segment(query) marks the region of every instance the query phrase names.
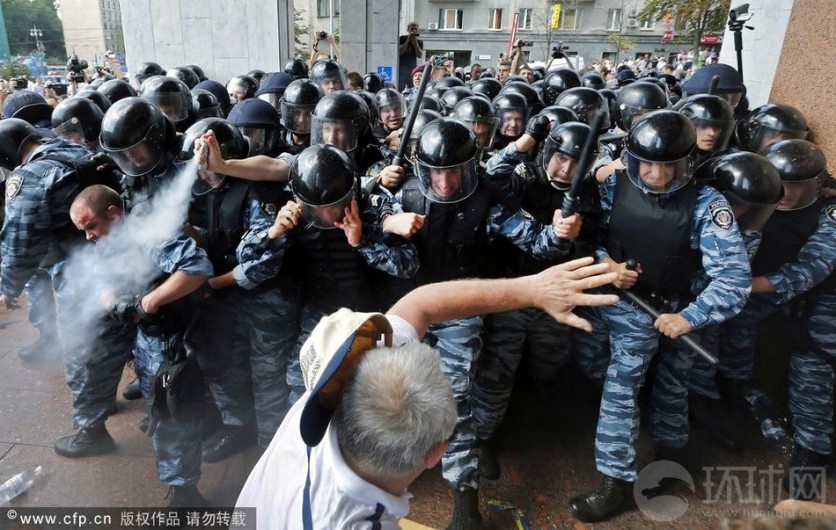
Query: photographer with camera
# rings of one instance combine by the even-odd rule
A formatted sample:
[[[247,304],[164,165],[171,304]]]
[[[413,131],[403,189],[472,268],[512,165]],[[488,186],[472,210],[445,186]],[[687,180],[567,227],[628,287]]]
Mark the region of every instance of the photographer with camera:
[[[339,47],[336,43],[334,35],[330,34],[325,31],[319,31],[314,34],[314,40],[308,66],[309,70],[317,60],[334,59],[337,63],[341,63],[341,53]],[[330,47],[331,55],[319,53],[318,47],[320,42],[324,40],[327,41]]]
[[[398,90],[412,86],[411,79],[411,73],[417,64],[417,59],[424,56],[424,45],[423,41],[419,39],[419,25],[415,22],[410,22],[407,27],[407,35],[403,35],[399,37],[399,44],[398,51],[399,55],[398,76],[398,82],[397,86]]]
[[[77,89],[79,84],[85,84],[89,82],[89,80],[85,71],[89,66],[86,60],[80,60],[74,51],[73,54],[68,58],[67,65],[67,75],[66,77],[71,90],[70,89],[71,95],[75,95],[78,91]]]

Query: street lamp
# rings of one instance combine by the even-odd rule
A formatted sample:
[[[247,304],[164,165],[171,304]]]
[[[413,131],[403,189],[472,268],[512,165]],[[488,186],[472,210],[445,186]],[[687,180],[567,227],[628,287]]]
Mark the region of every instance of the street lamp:
[[[35,38],[36,42],[36,48],[39,53],[43,53],[42,45],[40,39],[43,35],[42,31],[38,27],[33,27],[30,31],[30,37]]]

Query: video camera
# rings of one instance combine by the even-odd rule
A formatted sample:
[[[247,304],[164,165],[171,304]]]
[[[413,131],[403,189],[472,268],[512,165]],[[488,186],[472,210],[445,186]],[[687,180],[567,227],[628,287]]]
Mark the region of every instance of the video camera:
[[[731,9],[729,13],[729,24],[738,23],[742,24],[742,23],[747,21],[752,18],[752,13],[749,13],[749,5],[750,4],[746,3]]]
[[[317,32],[316,36],[318,40],[326,40],[328,37],[328,33],[324,31],[319,31],[321,32]]]
[[[84,82],[84,72],[89,66],[86,60],[79,60],[78,56],[74,53],[69,58],[67,64],[67,70],[72,75],[67,77],[71,82],[80,83]]]
[[[569,50],[569,47],[564,45],[562,41],[558,41],[556,45],[552,47],[551,56],[552,58],[557,59],[565,56],[565,50]]]
[[[533,41],[528,41],[518,40],[516,44],[516,46],[520,48],[525,47],[531,47],[534,45]]]

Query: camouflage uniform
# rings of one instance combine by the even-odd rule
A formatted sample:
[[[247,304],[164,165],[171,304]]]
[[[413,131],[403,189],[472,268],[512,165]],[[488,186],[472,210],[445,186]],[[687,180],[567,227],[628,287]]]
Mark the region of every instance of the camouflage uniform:
[[[740,311],[750,291],[750,269],[744,246],[727,201],[716,190],[706,187],[692,189],[693,183],[676,192],[650,196],[629,188],[618,191],[618,186],[634,186],[627,180],[626,172],[618,171],[606,179],[602,187],[602,208],[610,221],[616,208],[625,209],[626,204],[619,206],[618,193],[640,198],[644,206],[631,209],[639,219],[646,218],[647,233],[641,233],[641,238],[653,239],[652,230],[677,230],[688,234],[687,248],[684,241],[679,242],[682,248],[690,249],[691,256],[678,256],[696,268],[700,265],[711,281],[692,303],[686,303],[689,274],[685,267],[666,265],[661,269],[663,275],[680,272],[688,275],[684,279],[668,275],[668,285],[685,285],[685,290],[668,288],[667,303],[661,307],[662,312],[677,312],[695,329],[724,321]],[[639,429],[638,396],[651,361],[658,348],[660,335],[653,325],[655,319],[623,299],[615,305],[599,308],[609,327],[610,333],[611,357],[604,386],[595,444],[597,469],[607,476],[629,481],[636,480],[636,445]],[[678,203],[680,212],[690,212],[688,224],[672,225],[650,220],[661,203],[670,204],[665,210]],[[599,260],[609,255],[617,245],[612,238],[613,225],[609,227],[611,240],[596,251]],[[622,249],[623,254],[610,256],[618,262],[634,256],[629,246]],[[672,349],[676,357],[666,360],[674,370],[681,364],[681,354]],[[633,291],[642,294],[642,286],[638,282]],[[658,256],[668,259],[668,253],[660,252]]]

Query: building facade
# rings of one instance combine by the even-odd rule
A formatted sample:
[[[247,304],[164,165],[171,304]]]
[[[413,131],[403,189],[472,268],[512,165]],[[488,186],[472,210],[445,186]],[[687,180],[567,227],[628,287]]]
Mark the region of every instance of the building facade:
[[[104,54],[109,50],[122,55],[125,51],[122,24],[120,0],[63,0],[59,3],[67,54],[75,52],[79,58],[87,60],[90,65],[106,65]]]

